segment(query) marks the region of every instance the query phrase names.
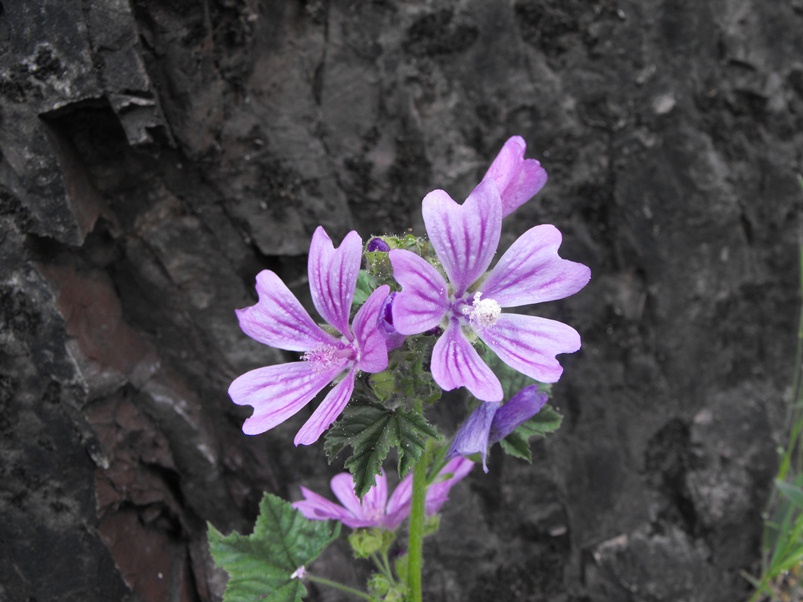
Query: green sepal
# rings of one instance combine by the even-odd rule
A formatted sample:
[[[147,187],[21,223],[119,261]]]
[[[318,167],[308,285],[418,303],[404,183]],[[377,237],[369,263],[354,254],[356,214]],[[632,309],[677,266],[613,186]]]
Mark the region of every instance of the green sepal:
[[[366,270],[360,270],[358,274],[357,282],[352,304],[355,307],[363,305],[373,291],[379,287],[375,277]]]
[[[382,464],[393,446],[398,448],[398,469],[400,477],[404,477],[424,453],[427,438],[439,436],[437,431],[418,413],[402,408],[390,409],[378,403],[363,400],[351,402],[344,411],[339,421],[327,431],[324,448],[330,463],[347,447],[352,447],[352,454],[344,464],[353,476],[356,495],[361,499],[374,484],[376,475],[380,474]]]
[[[501,447],[508,454],[532,463],[532,454],[530,446],[530,438],[537,436],[545,436],[559,428],[563,417],[549,405],[544,405],[537,414],[516,428],[513,432],[500,442]]]
[[[260,511],[252,535],[244,536],[236,533],[226,536],[222,535],[212,524],[208,522],[208,538],[212,555],[216,564],[230,575],[223,598],[224,602],[300,602],[306,593],[306,589],[300,579],[293,576],[298,569],[310,563],[339,536],[341,526],[339,522],[325,521],[311,521],[289,503],[271,494],[265,494],[260,504]]]

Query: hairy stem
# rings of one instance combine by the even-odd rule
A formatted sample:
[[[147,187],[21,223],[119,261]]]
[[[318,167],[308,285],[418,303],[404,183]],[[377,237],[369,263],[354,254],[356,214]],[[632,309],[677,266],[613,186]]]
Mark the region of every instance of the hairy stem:
[[[411,602],[422,602],[422,586],[423,544],[425,513],[427,456],[426,452],[415,465],[413,471],[413,485],[412,502],[409,527],[408,578],[409,593]],[[423,414],[423,404],[421,400],[416,400],[413,407],[419,414]]]
[[[306,579],[312,582],[339,590],[357,597],[367,600],[372,601],[372,597],[365,593],[340,583],[324,578],[313,575],[307,572],[304,577]]]

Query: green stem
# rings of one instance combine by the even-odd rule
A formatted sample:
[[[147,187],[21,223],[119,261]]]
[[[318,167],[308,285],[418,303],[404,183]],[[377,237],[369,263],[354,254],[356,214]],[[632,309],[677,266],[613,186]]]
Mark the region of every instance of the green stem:
[[[372,601],[372,597],[365,593],[340,583],[324,578],[313,575],[308,572],[304,574],[304,578],[312,582],[327,586],[350,594],[365,600]]]
[[[427,454],[425,453],[414,466],[413,473],[413,484],[412,501],[409,528],[408,573],[408,582],[410,602],[422,602],[423,537],[424,533],[426,489]],[[424,413],[422,400],[415,400],[413,409],[420,414]]]

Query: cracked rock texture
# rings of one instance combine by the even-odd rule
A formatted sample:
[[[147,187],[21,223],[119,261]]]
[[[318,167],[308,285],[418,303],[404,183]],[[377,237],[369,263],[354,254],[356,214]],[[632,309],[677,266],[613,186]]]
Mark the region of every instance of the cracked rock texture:
[[[422,230],[420,200],[435,187],[464,199],[508,136],[519,133],[551,175],[546,189],[505,223],[503,247],[535,223],[553,223],[564,232],[562,256],[590,265],[594,279],[580,295],[533,310],[571,323],[583,334],[583,351],[563,358],[565,377],[554,388],[554,403],[566,417],[561,432],[536,445],[532,466],[493,453],[488,476],[478,471],[454,491],[439,533],[427,541],[427,600],[595,602],[726,601],[745,599],[748,589],[739,571],[757,571],[762,509],[768,495],[793,365],[797,308],[800,192],[794,176],[803,169],[803,3],[724,0],[679,3],[668,0],[173,0],[3,0],[0,4],[0,565],[0,599],[12,601],[220,600],[226,576],[212,566],[205,541],[206,520],[224,531],[249,531],[263,490],[296,500],[301,482],[322,492],[336,467],[326,467],[321,447],[293,448],[292,437],[309,412],[264,436],[246,437],[238,430],[250,410],[232,405],[225,392],[235,375],[292,357],[248,340],[239,330],[232,309],[253,304],[256,272],[273,268],[307,304],[306,255],[312,230],[320,223],[334,236]],[[316,571],[360,583],[364,577],[341,545],[319,559]],[[459,397],[444,401],[437,418],[448,432],[466,412]],[[332,592],[311,588],[311,600],[340,601]]]

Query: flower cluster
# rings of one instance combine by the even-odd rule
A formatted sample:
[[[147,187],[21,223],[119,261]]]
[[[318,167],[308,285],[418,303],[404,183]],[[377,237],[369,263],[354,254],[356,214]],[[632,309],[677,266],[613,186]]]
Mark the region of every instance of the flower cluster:
[[[395,489],[388,500],[388,488],[386,476],[383,471],[376,479],[375,484],[361,500],[355,495],[351,473],[343,473],[336,475],[331,481],[331,489],[342,505],[336,504],[302,486],[301,488],[304,499],[293,504],[306,517],[312,520],[338,520],[352,529],[376,527],[395,531],[410,513],[412,493],[412,474],[404,478]],[[438,479],[427,489],[425,505],[428,517],[436,514],[447,500],[450,489],[470,472],[474,464],[465,458],[459,457],[449,461],[439,472]]]
[[[322,321],[316,321],[275,273],[267,269],[256,276],[257,304],[236,312],[241,328],[249,336],[263,344],[300,354],[300,361],[257,368],[233,381],[228,392],[235,404],[253,406],[254,411],[242,427],[247,435],[268,431],[300,411],[329,385],[333,385],[296,435],[295,444],[312,445],[336,421],[353,396],[359,375],[387,372],[386,378],[373,377],[372,382],[395,383],[402,352],[427,349],[431,356],[426,364],[430,380],[444,391],[465,387],[481,403],[458,431],[447,453],[454,476],[428,489],[427,512],[436,512],[450,487],[467,473],[473,464],[462,457],[480,454],[485,472],[488,447],[504,438],[540,411],[548,397],[533,384],[503,403],[503,385],[494,369],[483,360],[480,351],[489,350],[507,367],[543,384],[558,381],[563,370],[555,356],[580,349],[580,335],[565,323],[509,310],[572,296],[591,279],[588,267],[559,257],[561,234],[553,225],[536,225],[525,232],[492,265],[501,237],[502,220],[542,189],[548,176],[537,160],[524,158],[525,141],[517,136],[508,140],[478,185],[461,205],[442,190],[434,190],[423,198],[423,215],[428,241],[383,237],[371,238],[365,247],[366,257],[380,258],[388,273],[355,298],[363,257],[363,240],[355,231],[349,232],[337,248],[321,226],[313,233],[307,271],[312,301]],[[342,505],[337,505],[306,489],[296,507],[310,519],[334,518],[349,526],[395,529],[409,513],[411,481],[408,475],[388,499],[387,482],[383,472],[373,481],[363,481],[361,503],[348,473],[333,478],[332,489]],[[437,336],[434,345],[415,342]],[[371,393],[370,384],[360,388]]]

